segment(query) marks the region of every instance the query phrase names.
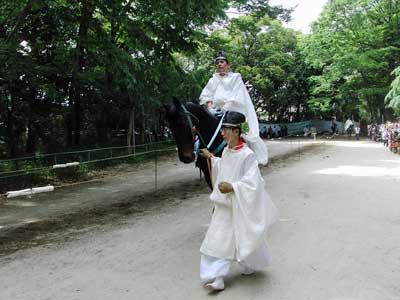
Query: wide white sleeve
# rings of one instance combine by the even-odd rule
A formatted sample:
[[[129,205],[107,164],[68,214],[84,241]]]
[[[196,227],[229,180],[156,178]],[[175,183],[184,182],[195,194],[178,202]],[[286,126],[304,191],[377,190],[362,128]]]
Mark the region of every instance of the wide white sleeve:
[[[211,159],[211,178],[213,186],[215,186],[215,182],[218,176],[219,171],[220,169],[220,165],[221,159],[222,158],[213,156]]]
[[[262,177],[259,169],[257,160],[254,154],[250,154],[246,159],[243,164],[242,170],[243,174],[238,181],[232,183],[234,194],[232,201],[234,224],[234,228],[237,245],[237,254],[240,259],[244,259],[259,247],[264,238],[268,228],[277,218],[277,211],[268,194],[265,188],[265,183]]]
[[[246,157],[241,170],[242,175],[238,181],[232,184],[236,196],[245,196],[247,198],[239,197],[240,201],[239,201],[245,209],[245,204],[252,204],[247,208],[252,208],[254,204],[256,206],[262,203],[266,204],[265,207],[267,211],[265,222],[267,227],[268,226],[276,221],[277,214],[277,210],[270,198],[267,192],[265,182],[262,176],[258,164],[257,156],[253,153]],[[255,203],[260,200],[259,204]]]
[[[215,85],[215,79],[214,77],[215,76],[211,77],[207,84],[202,91],[199,97],[200,103],[201,105],[205,104],[209,101],[214,101],[215,92],[217,87],[216,83]]]
[[[237,111],[243,113],[247,118],[247,113],[245,103],[246,103],[246,99],[245,98],[247,93],[247,97],[249,97],[248,93],[241,76],[239,73],[234,73],[234,77],[231,84],[232,84],[231,89],[226,98],[225,101],[223,108],[226,111]]]
[[[211,170],[213,189],[212,193],[210,195],[210,200],[215,203],[221,204],[227,206],[231,206],[231,198],[229,194],[224,194],[219,191],[218,184],[220,182],[218,177],[220,170],[221,158],[217,157],[212,157],[211,162],[211,166],[212,170]]]
[[[238,72],[234,74],[234,79],[232,82],[232,90],[229,96],[225,102],[223,109],[227,111],[230,110],[237,111],[242,113],[246,116],[246,120],[249,126],[249,131],[248,135],[253,136],[259,136],[259,126],[257,117],[255,109],[249,94],[241,76]]]

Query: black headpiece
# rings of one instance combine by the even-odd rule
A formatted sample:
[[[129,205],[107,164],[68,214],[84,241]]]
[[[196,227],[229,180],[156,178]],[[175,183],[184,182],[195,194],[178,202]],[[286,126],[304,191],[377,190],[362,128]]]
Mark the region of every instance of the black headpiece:
[[[246,121],[245,115],[242,114],[242,113],[234,111],[227,111],[223,119],[222,123],[222,127],[231,128],[236,128],[240,127],[240,125]]]
[[[214,59],[214,63],[216,63],[217,60],[224,60],[229,63],[228,59],[225,52],[226,51],[220,50],[216,55]]]

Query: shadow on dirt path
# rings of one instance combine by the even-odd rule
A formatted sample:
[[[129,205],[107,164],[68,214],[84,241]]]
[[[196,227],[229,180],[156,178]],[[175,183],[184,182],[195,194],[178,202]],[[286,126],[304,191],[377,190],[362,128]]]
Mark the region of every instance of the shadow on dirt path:
[[[82,234],[92,230],[98,230],[104,226],[110,225],[114,226],[123,225],[125,217],[131,216],[140,217],[150,214],[156,214],[166,209],[170,209],[177,206],[190,197],[202,195],[206,198],[210,191],[204,180],[194,179],[192,178],[181,179],[177,182],[163,187],[157,191],[152,190],[145,192],[127,194],[116,202],[106,202],[65,213],[52,217],[34,219],[30,222],[11,227],[0,231],[0,257],[5,257],[19,250],[26,249],[31,247],[42,246],[73,240]],[[308,155],[314,151],[319,151],[321,144],[314,143],[304,145],[294,151],[286,152],[282,154],[275,154],[271,157],[268,167],[263,167],[261,170],[263,174],[268,173],[272,167],[278,167],[282,164],[292,163],[300,160],[302,155]],[[100,181],[95,184],[99,185],[104,184]]]

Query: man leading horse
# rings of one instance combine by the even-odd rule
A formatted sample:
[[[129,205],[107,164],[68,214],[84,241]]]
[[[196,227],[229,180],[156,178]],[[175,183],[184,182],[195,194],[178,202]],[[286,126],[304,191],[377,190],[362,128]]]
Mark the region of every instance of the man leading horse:
[[[214,212],[207,232],[200,249],[201,254],[200,273],[201,279],[211,291],[220,291],[225,288],[224,279],[228,274],[232,262],[237,261],[242,268],[242,274],[249,275],[258,270],[263,270],[270,262],[271,258],[266,239],[267,228],[276,220],[277,211],[265,188],[265,183],[260,172],[255,154],[241,139],[242,130],[240,126],[245,122],[245,116],[239,112],[229,111],[223,116],[221,134],[227,146],[223,151],[221,158],[213,156],[207,149],[202,149],[200,154],[211,161],[213,189],[210,198],[214,205]]]

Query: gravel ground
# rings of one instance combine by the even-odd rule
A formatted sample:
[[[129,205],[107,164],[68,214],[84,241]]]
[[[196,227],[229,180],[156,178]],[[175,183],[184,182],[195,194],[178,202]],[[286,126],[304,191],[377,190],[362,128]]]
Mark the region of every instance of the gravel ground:
[[[8,300],[33,299],[203,299],[216,296],[220,299],[341,300],[398,300],[400,296],[399,280],[400,246],[400,205],[399,199],[400,158],[377,144],[364,141],[330,141],[297,153],[295,144],[276,144],[277,148],[293,147],[295,156],[282,154],[280,159],[275,158],[270,167],[262,169],[270,194],[280,211],[280,221],[271,228],[269,240],[274,260],[269,268],[252,276],[242,277],[235,265],[226,283],[226,290],[218,295],[209,295],[198,280],[199,247],[210,219],[211,205],[208,200],[209,191],[203,182],[197,181],[198,173],[192,177],[182,176],[180,183],[172,185],[167,181],[190,173],[183,170],[189,167],[178,163],[165,176],[165,185],[161,184],[158,192],[131,190],[115,191],[99,190],[112,201],[97,209],[73,210],[64,214],[63,222],[42,217],[44,221],[30,222],[31,227],[39,226],[14,241],[4,233],[1,244],[15,244],[14,250],[3,248],[5,254],[0,260],[0,299]],[[70,191],[80,197],[90,192],[89,188],[109,188],[122,180],[114,179]],[[25,226],[19,228],[23,231],[29,229]]]

